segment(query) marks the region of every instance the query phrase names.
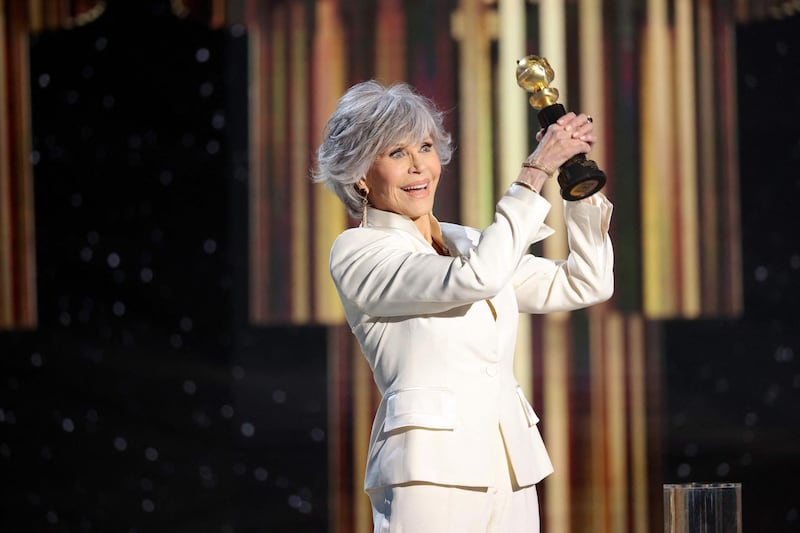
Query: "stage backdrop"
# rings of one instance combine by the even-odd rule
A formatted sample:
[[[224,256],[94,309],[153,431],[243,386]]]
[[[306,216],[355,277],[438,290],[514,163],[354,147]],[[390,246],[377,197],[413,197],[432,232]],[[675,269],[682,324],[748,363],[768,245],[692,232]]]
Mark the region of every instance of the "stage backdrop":
[[[565,106],[592,113],[602,138],[593,156],[611,177],[606,191],[615,203],[616,293],[612,301],[589,311],[532,318],[522,323],[516,374],[542,417],[542,430],[557,469],[540,490],[546,531],[655,531],[661,526],[661,482],[745,478],[766,451],[719,460],[720,446],[693,442],[693,406],[684,388],[687,368],[701,390],[728,391],[730,382],[711,361],[694,368],[690,353],[749,356],[747,349],[698,341],[708,323],[745,332],[740,205],[740,154],[739,123],[744,104],[736,93],[767,76],[738,69],[735,30],[794,13],[792,4],[761,2],[524,2],[276,1],[21,2],[3,1],[3,68],[0,161],[0,302],[2,362],[9,373],[0,418],[11,430],[0,450],[13,479],[25,489],[7,494],[9,531],[35,524],[65,529],[218,530],[369,531],[371,515],[361,488],[368,430],[377,397],[366,365],[346,326],[326,268],[332,238],[351,224],[337,199],[308,178],[325,120],[347,85],[369,78],[410,82],[444,108],[458,148],[436,201],[438,217],[480,227],[488,222],[494,202],[531,148],[538,124],[514,78],[515,59],[534,52],[550,59]],[[766,405],[794,406],[781,391],[797,391],[796,340],[783,312],[764,335],[789,381],[764,384]],[[797,525],[797,506],[784,497],[770,531]],[[563,238],[550,238],[535,252],[557,258],[566,252]],[[764,506],[748,508],[745,490],[746,525],[764,525]],[[744,424],[757,436],[761,411],[744,405]],[[557,191],[545,191],[555,207],[548,223],[563,232]],[[775,61],[794,58],[789,41],[777,39]],[[766,284],[775,266],[754,264],[756,280]],[[772,170],[792,190],[791,167]],[[699,456],[718,463],[715,469],[691,468]],[[795,285],[783,284],[773,298],[786,298]],[[797,270],[796,251],[782,267]]]

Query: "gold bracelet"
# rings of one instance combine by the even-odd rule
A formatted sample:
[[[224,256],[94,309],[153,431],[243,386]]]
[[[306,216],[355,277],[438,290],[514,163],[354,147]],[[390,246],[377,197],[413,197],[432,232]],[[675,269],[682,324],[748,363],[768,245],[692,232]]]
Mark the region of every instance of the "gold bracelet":
[[[520,180],[517,180],[511,183],[514,185],[518,185],[524,187],[528,189],[534,193],[539,194],[539,190],[538,192],[530,183]]]
[[[557,172],[544,165],[537,162],[531,162],[526,160],[522,163],[522,167],[527,168],[531,168],[539,170],[547,174],[548,178],[553,176]]]

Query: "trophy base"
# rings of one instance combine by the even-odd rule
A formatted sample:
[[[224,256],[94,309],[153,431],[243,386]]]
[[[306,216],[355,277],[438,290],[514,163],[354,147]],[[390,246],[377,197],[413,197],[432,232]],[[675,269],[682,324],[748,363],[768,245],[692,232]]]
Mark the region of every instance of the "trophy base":
[[[586,159],[583,154],[579,154],[563,165],[560,170],[558,181],[562,198],[568,201],[576,201],[591,196],[603,188],[606,182],[606,177],[603,171],[598,168],[594,161]]]

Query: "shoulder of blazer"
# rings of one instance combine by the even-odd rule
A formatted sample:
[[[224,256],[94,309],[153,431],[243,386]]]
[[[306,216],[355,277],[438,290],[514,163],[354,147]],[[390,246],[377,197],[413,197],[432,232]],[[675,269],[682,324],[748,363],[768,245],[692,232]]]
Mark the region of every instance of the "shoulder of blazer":
[[[331,247],[331,258],[344,254],[348,255],[357,250],[361,250],[378,244],[395,248],[413,250],[414,246],[409,239],[414,239],[408,233],[400,229],[384,227],[370,227],[366,228],[359,227],[348,229],[339,234],[334,241]]]

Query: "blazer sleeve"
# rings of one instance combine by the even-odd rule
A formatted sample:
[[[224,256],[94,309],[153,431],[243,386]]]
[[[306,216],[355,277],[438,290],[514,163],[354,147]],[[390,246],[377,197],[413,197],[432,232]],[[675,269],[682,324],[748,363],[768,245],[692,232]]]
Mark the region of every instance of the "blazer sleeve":
[[[613,205],[602,193],[597,193],[587,201],[565,202],[564,214],[566,223],[569,254],[566,260],[552,260],[530,255],[524,257],[514,275],[513,280],[518,306],[521,312],[532,313],[544,313],[574,310],[605,301],[612,296],[614,288],[613,264],[614,258],[612,245],[608,232]]]
[[[407,239],[397,232],[368,228],[351,229],[342,233],[333,244],[330,259],[331,274],[345,306],[351,305],[370,316],[402,316],[439,313],[463,305],[495,296],[511,279],[522,257],[543,223],[550,208],[549,202],[540,196],[521,187],[513,186],[498,202],[493,223],[483,231],[477,244],[466,257],[444,257],[436,254],[412,251]]]

